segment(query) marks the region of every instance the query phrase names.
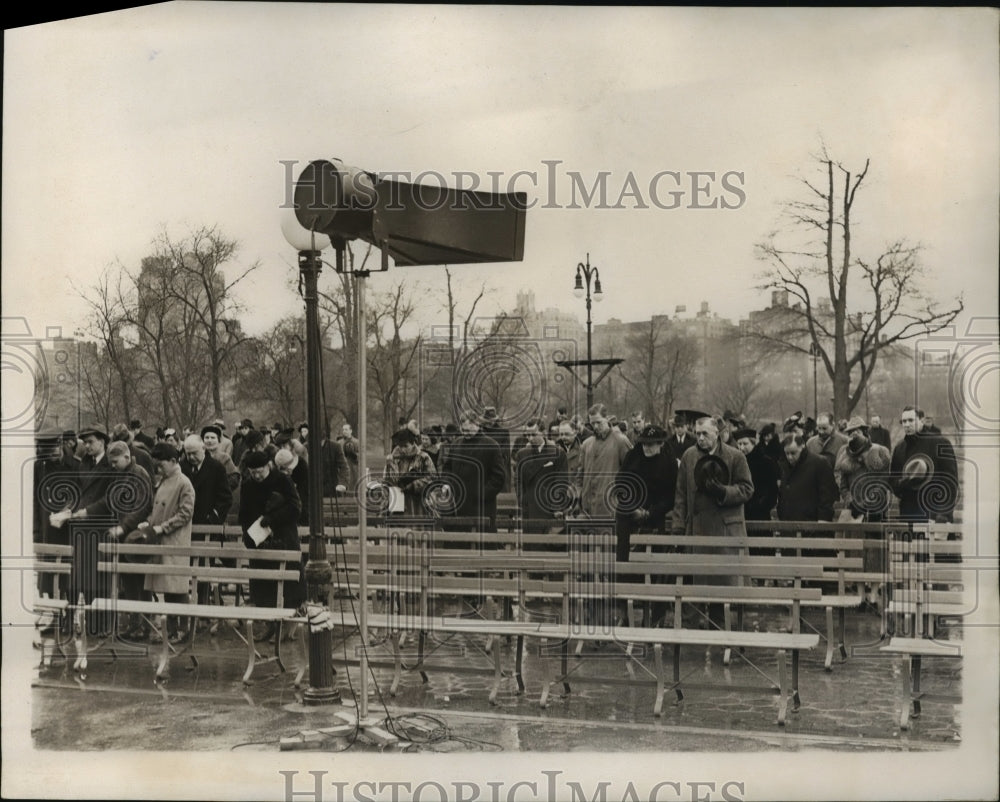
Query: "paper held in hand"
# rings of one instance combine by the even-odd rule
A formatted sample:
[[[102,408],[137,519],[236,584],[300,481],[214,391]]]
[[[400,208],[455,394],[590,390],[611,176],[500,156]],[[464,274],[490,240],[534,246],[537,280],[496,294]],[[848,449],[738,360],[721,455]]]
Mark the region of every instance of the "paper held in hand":
[[[261,516],[252,523],[246,532],[254,542],[255,546],[259,546],[263,542],[271,535],[271,529],[261,525],[261,520],[263,516]]]

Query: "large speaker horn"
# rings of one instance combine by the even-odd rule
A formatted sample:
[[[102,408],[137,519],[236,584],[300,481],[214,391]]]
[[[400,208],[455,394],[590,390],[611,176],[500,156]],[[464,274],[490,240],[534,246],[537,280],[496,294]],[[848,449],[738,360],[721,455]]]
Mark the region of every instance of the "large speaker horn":
[[[293,190],[296,216],[305,228],[326,234],[334,241],[361,239],[387,251],[397,265],[425,265],[520,261],[523,257],[526,210],[525,193],[492,193],[416,184],[377,178],[371,173],[327,160],[309,162]]]

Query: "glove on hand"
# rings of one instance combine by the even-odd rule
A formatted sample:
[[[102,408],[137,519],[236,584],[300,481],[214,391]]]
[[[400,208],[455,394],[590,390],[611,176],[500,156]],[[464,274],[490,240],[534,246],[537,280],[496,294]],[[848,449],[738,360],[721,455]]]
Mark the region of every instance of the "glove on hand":
[[[705,486],[705,494],[714,500],[719,504],[722,504],[725,498],[726,492],[725,486],[721,484],[714,478],[706,479]]]

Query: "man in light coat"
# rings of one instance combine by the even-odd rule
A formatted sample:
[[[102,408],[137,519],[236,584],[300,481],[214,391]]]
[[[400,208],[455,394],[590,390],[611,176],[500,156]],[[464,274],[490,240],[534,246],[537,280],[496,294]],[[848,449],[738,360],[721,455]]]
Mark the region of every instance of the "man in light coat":
[[[159,482],[148,521],[140,524],[137,531],[140,535],[131,542],[157,542],[164,546],[190,546],[195,502],[195,491],[190,479],[182,473],[180,463],[180,452],[170,444],[160,443],[153,447],[152,454]],[[189,578],[182,576],[147,574],[144,587],[145,591],[155,593],[168,603],[189,603]],[[187,638],[188,633],[179,627],[176,617],[171,616],[168,620],[168,636],[171,642],[181,642]],[[154,559],[154,563],[165,564],[188,565],[189,558],[184,556],[161,555]]]
[[[684,452],[680,462],[673,512],[673,534],[747,537],[743,506],[753,496],[754,486],[747,460],[740,450],[721,442],[717,423],[712,417],[703,417],[695,423],[695,447]],[[711,626],[720,628],[724,625],[722,604],[709,605],[709,618]],[[697,580],[708,584],[735,584],[735,577],[707,577]],[[715,553],[739,554],[739,548],[725,551],[715,549]],[[715,471],[705,468],[715,466]]]

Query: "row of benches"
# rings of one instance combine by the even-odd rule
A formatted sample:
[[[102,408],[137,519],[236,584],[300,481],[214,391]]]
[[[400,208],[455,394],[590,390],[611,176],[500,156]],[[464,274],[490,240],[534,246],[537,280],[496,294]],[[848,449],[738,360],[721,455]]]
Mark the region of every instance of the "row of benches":
[[[417,662],[409,668],[424,675],[424,640],[442,635],[516,638],[515,676],[522,691],[521,663],[526,642],[536,643],[541,654],[560,656],[561,671],[545,678],[539,702],[545,705],[551,685],[561,681],[568,690],[570,648],[591,641],[618,643],[626,659],[641,665],[634,647],[652,646],[655,663],[655,714],[659,715],[667,688],[681,698],[680,651],[683,646],[717,646],[727,650],[763,649],[776,654],[779,680],[770,689],[779,695],[778,721],[785,722],[789,697],[799,707],[798,667],[800,651],[816,647],[820,635],[800,632],[802,606],[826,608],[827,669],[831,668],[835,643],[846,660],[844,613],[862,602],[856,583],[865,580],[860,554],[865,541],[829,530],[800,525],[806,534],[745,539],[635,535],[629,563],[615,563],[613,537],[593,531],[554,535],[433,531],[408,528],[370,529],[367,553],[369,594],[389,601],[390,609],[369,615],[369,626],[385,631],[393,649],[393,693],[404,669],[401,642],[408,632],[418,639]],[[252,622],[301,623],[298,611],[282,605],[281,583],[298,580],[298,552],[248,550],[226,541],[169,548],[170,553],[188,555],[187,565],[171,566],[127,563],[121,558],[168,552],[166,547],[104,544],[99,569],[113,577],[112,592],[87,604],[66,599],[41,600],[37,608],[73,615],[76,624],[77,670],[85,671],[88,650],[86,616],[108,610],[152,616],[162,631],[166,614],[242,622],[247,648],[246,682],[260,658],[253,641]],[[921,656],[962,653],[958,642],[933,640],[933,622],[939,615],[962,616],[960,565],[937,561],[960,553],[960,542],[946,541],[941,527],[926,527],[891,540],[889,575],[879,577],[895,588],[887,613],[913,623],[884,638],[879,651],[909,655],[908,688],[900,725],[907,727],[910,697],[919,713]],[[255,578],[279,582],[279,601],[273,609],[198,604],[178,605],[117,599],[117,578],[128,573],[176,573],[197,582],[242,583]],[[340,586],[357,588],[360,551],[356,530],[343,529],[335,533],[332,556]],[[763,604],[788,609],[786,632],[743,632],[739,620],[742,610]],[[516,613],[503,619],[472,619],[440,609],[457,598],[504,600]],[[722,604],[726,623],[722,630],[691,629],[684,618],[684,604]],[[72,571],[71,547],[37,546],[36,570],[66,575]],[[606,620],[587,620],[587,610],[614,599],[628,604],[628,618],[610,629]],[[670,628],[650,626],[649,618],[639,621],[635,605],[667,608]],[[536,599],[559,599],[558,615],[537,620],[529,606]],[[173,649],[164,632],[156,676],[164,676]],[[198,527],[199,536],[225,538],[239,533],[223,527]],[[493,649],[493,702],[502,676],[498,647]],[[662,647],[673,648],[672,682],[665,676]],[[249,568],[250,559],[274,560],[276,568]],[[305,650],[300,637],[301,659],[296,684],[304,674]],[[712,553],[736,546],[741,555]],[[840,611],[839,631],[832,626],[834,610]],[[703,553],[669,553],[681,547]],[[790,682],[786,663],[792,653]],[[280,662],[280,632],[275,657]]]

